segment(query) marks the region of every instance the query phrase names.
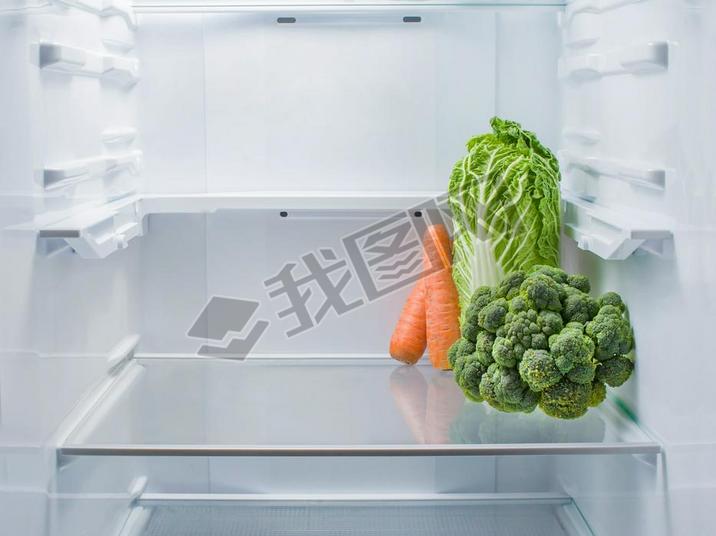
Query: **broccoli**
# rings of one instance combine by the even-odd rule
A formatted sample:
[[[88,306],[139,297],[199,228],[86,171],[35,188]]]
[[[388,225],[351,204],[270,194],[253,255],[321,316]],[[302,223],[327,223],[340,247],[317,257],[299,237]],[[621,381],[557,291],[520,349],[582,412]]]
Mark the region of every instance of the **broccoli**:
[[[484,331],[483,331],[478,334],[476,341],[476,355],[478,360],[488,367],[494,361],[492,356],[493,346],[496,338],[494,334]]]
[[[591,291],[591,286],[589,280],[586,276],[578,274],[569,275],[567,279],[567,285],[578,290],[587,294]]]
[[[503,367],[493,362],[482,377],[480,385],[480,395],[492,406],[499,410],[507,412],[523,412],[528,413],[534,410],[538,402],[538,395],[529,389],[528,385],[520,378],[518,372],[513,368]]]
[[[537,273],[525,279],[520,288],[520,294],[533,309],[544,310],[560,311],[562,307],[560,300],[560,294],[561,288],[553,279],[541,273]]]
[[[585,325],[585,332],[594,342],[596,349],[595,356],[598,360],[603,361],[615,356],[628,354],[631,350],[633,345],[633,338],[629,321],[624,318],[620,309],[612,305],[604,305],[593,319]]]
[[[494,295],[497,298],[503,298],[510,300],[519,294],[520,287],[527,275],[522,271],[516,271],[506,276],[500,284],[496,288]]]
[[[615,292],[608,292],[599,297],[599,307],[600,309],[608,305],[615,307],[622,313],[626,312],[626,307],[622,300],[621,296]]]
[[[486,366],[479,362],[474,354],[464,358],[460,374],[458,376],[457,382],[467,398],[475,402],[482,402],[483,400],[480,394],[480,384],[483,376],[487,370]]]
[[[475,344],[468,340],[464,338],[460,338],[449,348],[448,353],[448,361],[452,369],[453,368],[458,357],[464,357],[474,353],[476,349]]]
[[[461,337],[451,348],[448,355],[455,379],[467,398],[477,402],[484,401],[498,410],[508,412],[531,412],[538,406],[549,416],[565,419],[577,418],[605,400],[607,388],[620,386],[631,376],[634,366],[630,354],[633,346],[633,335],[624,304],[618,294],[609,292],[596,299],[589,295],[590,282],[584,275],[569,275],[557,268],[538,264],[528,271],[509,274],[495,288],[481,287],[476,290],[462,316]]]
[[[558,334],[550,337],[549,342],[550,351],[557,367],[564,374],[570,372],[575,366],[590,363],[594,354],[594,344],[590,338],[584,335],[579,331],[568,327]]]
[[[577,322],[584,323],[593,319],[597,314],[599,310],[599,305],[597,301],[586,293],[566,285],[565,290],[565,297],[563,301],[563,308],[562,315],[567,322]]]
[[[596,378],[601,381],[612,387],[620,387],[631,376],[634,366],[631,360],[624,356],[616,356],[601,362],[596,371]]]
[[[468,306],[463,313],[461,332],[462,337],[474,343],[478,334],[482,330],[478,323],[478,317],[479,313],[493,298],[493,290],[489,287],[484,286],[478,288],[473,295]]]
[[[530,276],[537,274],[542,274],[550,278],[554,281],[559,284],[564,284],[568,282],[568,274],[564,271],[558,268],[546,265],[535,265],[528,272]]]
[[[542,350],[533,350],[531,349],[526,351],[519,365],[519,372],[521,377],[529,386],[534,392],[539,392],[557,383],[562,379],[562,375],[549,352]]]
[[[581,384],[575,383],[567,379],[563,379],[556,384],[545,389],[542,393],[539,404],[541,409],[549,416],[565,419],[572,419],[577,418],[585,414],[588,409],[591,396],[592,388],[591,384]]]
[[[503,325],[506,316],[508,311],[509,303],[503,298],[499,298],[489,303],[480,310],[478,314],[478,325],[489,332],[495,333],[499,327]]]
[[[606,388],[605,384],[599,381],[594,381],[592,384],[589,405],[591,407],[595,407],[602,403],[606,398]]]

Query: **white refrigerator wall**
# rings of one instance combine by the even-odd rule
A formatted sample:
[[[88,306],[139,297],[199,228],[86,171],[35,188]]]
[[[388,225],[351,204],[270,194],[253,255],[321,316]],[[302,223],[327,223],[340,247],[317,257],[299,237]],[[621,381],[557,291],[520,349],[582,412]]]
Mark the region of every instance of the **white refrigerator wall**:
[[[107,131],[136,128],[132,90],[94,76],[82,76],[40,68],[39,44],[53,45],[55,51],[81,50],[99,57],[125,55],[134,35],[120,17],[102,18],[81,10],[23,9],[24,2],[11,2],[0,7],[0,70],[3,74],[0,90],[0,277],[3,283],[0,304],[0,525],[4,534],[45,535],[51,508],[50,493],[54,476],[54,453],[51,446],[61,422],[82,396],[106,373],[106,355],[124,336],[139,330],[139,247],[132,247],[98,263],[53,248],[58,244],[40,244],[34,231],[35,223],[81,205],[91,205],[135,189],[137,178],[126,169],[110,169],[106,174],[97,168],[84,175],[75,171],[84,165],[135,150],[127,143],[105,145]],[[102,516],[102,507],[97,505],[84,514]],[[51,185],[48,177],[64,177]],[[61,170],[55,176],[47,170]]]
[[[137,52],[142,59],[143,78],[139,87],[140,129],[146,162],[143,187],[148,193],[356,191],[402,192],[445,191],[453,164],[464,154],[466,140],[488,128],[491,116],[516,117],[553,147],[559,136],[559,84],[554,72],[559,52],[558,7],[410,9],[321,10],[203,13],[140,13]],[[256,353],[343,354],[385,354],[392,328],[405,299],[406,289],[337,317],[332,310],[313,330],[288,339],[284,334],[296,324],[295,317],[276,317],[288,304],[284,297],[270,299],[264,281],[277,274],[286,263],[300,262],[302,256],[329,246],[345,258],[340,239],[377,221],[381,216],[304,213],[281,218],[278,211],[224,212],[207,215],[152,216],[148,235],[142,239],[144,295],[142,353],[195,353],[201,343],[185,335],[211,296],[225,296],[260,301],[258,313],[272,323],[255,348]],[[355,279],[345,290],[348,304],[364,295]],[[276,24],[282,15],[297,15],[297,24]],[[420,15],[421,23],[402,23],[403,15]]]
[[[716,11],[712,2],[651,1],[633,3],[600,15],[585,13],[574,16],[573,25],[599,39],[572,54],[601,53],[639,44],[665,42],[669,44],[668,69],[642,75],[604,76],[565,84],[564,124],[600,134],[591,144],[567,139],[562,147],[579,157],[593,157],[643,169],[666,169],[666,180],[662,187],[645,186],[627,176],[619,178],[598,173],[585,174],[563,166],[566,189],[579,190],[597,203],[621,210],[630,219],[637,221],[642,216],[636,209],[649,211],[673,232],[673,240],[667,243],[662,256],[641,252],[622,261],[606,261],[576,248],[573,240],[564,237],[562,258],[565,268],[589,275],[597,292],[616,289],[626,299],[636,336],[636,375],[618,391],[640,420],[665,446],[664,464],[659,467],[661,494],[667,487],[670,498],[663,504],[653,497],[644,497],[645,482],[652,480],[652,473],[635,474],[596,465],[584,473],[584,481],[592,484],[579,503],[604,534],[635,533],[622,521],[647,504],[666,514],[666,520],[647,530],[654,535],[672,528],[675,534],[705,534],[713,524],[712,506],[716,497],[716,415],[710,394],[716,370],[711,341],[716,314],[716,286],[713,280],[713,266],[716,261],[716,161],[713,152],[716,78],[713,74]],[[615,474],[620,474],[618,492],[613,488]]]

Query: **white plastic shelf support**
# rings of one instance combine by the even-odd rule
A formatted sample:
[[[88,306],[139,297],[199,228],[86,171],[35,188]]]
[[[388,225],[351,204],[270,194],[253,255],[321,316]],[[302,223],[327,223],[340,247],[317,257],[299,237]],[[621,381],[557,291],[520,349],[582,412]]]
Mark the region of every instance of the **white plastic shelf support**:
[[[126,153],[114,155],[106,155],[74,161],[46,167],[43,172],[43,186],[46,192],[63,188],[88,180],[105,177],[110,174],[123,170],[127,170],[136,175],[141,168],[142,152],[137,149]]]
[[[578,169],[594,177],[606,176],[624,181],[634,185],[659,190],[664,190],[666,186],[667,170],[659,167],[637,164],[620,160],[603,158],[592,156],[585,156],[577,155],[567,151],[563,151],[559,154],[563,169]]]
[[[73,75],[96,77],[114,82],[124,86],[131,86],[139,80],[139,61],[135,58],[103,54],[84,49],[56,43],[41,42],[38,47],[38,64],[41,69]]]
[[[575,240],[579,248],[593,253],[606,260],[625,260],[639,249],[652,253],[658,254],[663,251],[663,243],[672,237],[671,226],[656,216],[635,211],[624,213],[584,200],[568,192],[562,191],[562,197],[564,208],[563,222],[565,234]]]
[[[130,240],[144,234],[144,215],[140,196],[131,196],[107,204],[83,210],[39,229],[38,234],[39,239],[63,239],[79,255],[84,258],[96,259],[105,258],[115,251],[126,248]]]
[[[588,81],[611,75],[628,74],[640,75],[667,71],[669,64],[669,43],[661,41],[626,46],[602,53],[594,53],[578,55],[564,56],[559,61],[559,76],[564,79],[569,79],[577,81]]]

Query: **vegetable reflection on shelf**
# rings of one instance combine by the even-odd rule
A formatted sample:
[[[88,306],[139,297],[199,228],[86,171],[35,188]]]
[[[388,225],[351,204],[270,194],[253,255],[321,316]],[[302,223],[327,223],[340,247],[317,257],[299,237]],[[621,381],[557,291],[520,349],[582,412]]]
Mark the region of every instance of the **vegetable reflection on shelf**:
[[[437,373],[432,370],[427,379],[419,367],[405,365],[394,370],[390,377],[390,389],[396,405],[417,444],[514,444],[518,443],[603,442],[605,434],[605,422],[598,413],[589,413],[579,420],[566,421],[552,419],[540,413],[525,414],[500,412],[484,405],[466,400],[455,383],[450,372]]]

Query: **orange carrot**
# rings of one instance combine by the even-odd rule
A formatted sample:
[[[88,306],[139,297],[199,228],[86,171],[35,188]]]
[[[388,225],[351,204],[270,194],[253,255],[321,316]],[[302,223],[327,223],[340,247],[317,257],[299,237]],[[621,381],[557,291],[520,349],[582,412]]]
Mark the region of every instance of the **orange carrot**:
[[[443,225],[432,225],[427,229],[423,238],[424,252],[424,267],[428,274],[422,279],[425,286],[427,345],[429,357],[434,367],[445,370],[450,368],[447,354],[450,347],[460,336],[458,294],[452,278],[451,267],[451,247],[449,234]]]
[[[422,280],[418,281],[408,297],[393,333],[390,342],[390,355],[397,360],[411,365],[416,363],[422,356],[426,347],[425,287]]]

